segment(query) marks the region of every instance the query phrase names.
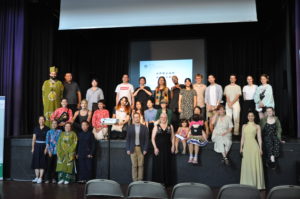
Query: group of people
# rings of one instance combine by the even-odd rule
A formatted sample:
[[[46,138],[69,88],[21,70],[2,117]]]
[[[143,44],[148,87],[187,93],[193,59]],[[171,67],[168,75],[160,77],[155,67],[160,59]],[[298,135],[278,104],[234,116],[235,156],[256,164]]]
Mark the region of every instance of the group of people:
[[[231,165],[228,156],[232,143],[232,135],[239,136],[241,126],[241,147],[240,151],[242,155],[241,184],[248,184],[256,186],[260,189],[265,189],[264,180],[262,154],[268,167],[275,168],[277,158],[279,157],[281,140],[281,127],[279,119],[275,116],[272,86],[268,83],[269,77],[264,74],[260,76],[261,86],[255,85],[252,75],[247,77],[247,84],[242,88],[236,84],[237,79],[236,75],[231,75],[229,79],[230,83],[223,90],[222,86],[216,83],[215,75],[208,75],[208,86],[202,83],[204,77],[200,74],[195,75],[195,83],[189,78],[184,79],[184,85],[180,85],[176,76],[171,77],[174,84],[170,90],[166,84],[166,79],[162,76],[158,78],[157,86],[153,92],[147,85],[145,77],[139,77],[139,87],[135,89],[129,82],[129,76],[125,73],[122,78],[122,83],[116,86],[116,104],[111,117],[116,118],[118,122],[111,127],[111,131],[108,136],[108,126],[101,123],[101,119],[110,117],[109,111],[105,107],[103,91],[99,88],[97,79],[91,80],[92,87],[87,91],[86,99],[81,99],[81,94],[78,84],[72,80],[72,73],[66,73],[64,84],[56,79],[57,68],[50,67],[50,80],[45,81],[43,88],[44,117],[39,118],[40,126],[34,130],[33,141],[33,167],[36,171],[36,177],[34,181],[40,183],[46,166],[44,161],[48,161],[46,182],[54,178],[55,172],[58,172],[58,182],[68,184],[72,179],[76,157],[78,161],[79,180],[90,180],[92,173],[92,161],[95,149],[95,140],[106,139],[126,139],[126,152],[130,156],[132,164],[132,177],[134,181],[143,179],[144,156],[148,153],[149,144],[153,145],[153,180],[167,185],[172,184],[172,162],[175,154],[179,153],[179,143],[182,142],[182,154],[186,154],[188,148],[189,154],[188,163],[197,164],[200,148],[205,146],[210,139],[214,144],[214,150],[222,155],[222,164]],[[242,108],[239,102],[243,98]],[[51,124],[52,129],[47,128]],[[224,95],[225,102],[222,101]],[[89,150],[81,151],[88,148]]]

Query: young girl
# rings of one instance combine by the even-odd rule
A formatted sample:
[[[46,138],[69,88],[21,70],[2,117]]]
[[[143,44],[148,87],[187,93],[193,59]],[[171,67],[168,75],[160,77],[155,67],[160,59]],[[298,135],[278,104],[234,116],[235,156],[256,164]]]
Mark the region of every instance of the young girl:
[[[190,139],[186,142],[189,144],[189,148],[190,156],[188,163],[198,164],[198,159],[199,147],[202,146],[200,147],[206,146],[207,142],[208,143],[206,134],[204,130],[205,123],[202,117],[198,114],[194,114],[191,122],[190,123],[190,131],[188,135],[188,139]],[[194,155],[193,157],[193,153],[194,151]]]
[[[48,154],[47,161],[47,179],[45,182],[45,183],[49,183],[52,179],[52,183],[56,183],[56,172],[57,154],[57,143],[59,138],[62,131],[59,129],[58,128],[58,122],[55,120],[53,120],[52,123],[52,129],[47,132],[46,138],[46,142],[47,156]]]
[[[186,154],[186,140],[188,135],[189,129],[189,124],[188,120],[185,119],[181,121],[181,124],[175,136],[175,154],[179,153],[178,152],[178,148],[179,140],[181,140],[183,147],[183,149],[182,154]]]
[[[133,118],[133,117],[136,112],[140,114],[140,124],[146,125],[144,124],[146,124],[145,122],[144,115],[144,111],[142,107],[142,103],[140,101],[136,101],[135,104],[134,108],[131,115],[131,118]],[[133,121],[133,119],[131,120]],[[135,122],[131,122],[133,123]]]

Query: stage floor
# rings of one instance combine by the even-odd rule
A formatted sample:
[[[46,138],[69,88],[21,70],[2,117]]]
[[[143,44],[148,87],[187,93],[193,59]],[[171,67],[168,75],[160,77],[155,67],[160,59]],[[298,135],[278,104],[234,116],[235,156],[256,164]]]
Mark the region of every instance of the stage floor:
[[[241,157],[239,152],[240,150],[240,142],[234,141],[230,151],[229,157],[231,161],[231,167],[226,167],[221,162],[221,155],[214,152],[214,145],[210,142],[206,147],[201,150],[200,160],[201,164],[195,166],[187,163],[188,155],[176,155],[174,164],[174,178],[176,178],[175,184],[183,182],[197,182],[206,184],[211,187],[220,187],[227,184],[238,184],[240,180]],[[98,142],[94,168],[95,178],[102,179],[111,179],[116,181],[121,184],[128,184],[132,182],[131,175],[131,166],[130,157],[126,154],[125,147],[125,141],[121,140],[112,140],[108,151],[108,141],[102,141]],[[34,177],[34,171],[30,168],[32,156],[31,151],[31,139],[19,138],[14,138],[5,140],[5,151],[4,178],[10,180],[32,180]],[[281,154],[278,160],[278,166],[276,170],[265,168],[265,177],[267,189],[280,185],[294,185],[298,183],[297,173],[299,169],[297,165],[300,164],[300,140],[288,140],[287,143],[282,145]],[[152,166],[153,152],[150,146],[149,152],[145,157],[145,167],[144,180],[152,181]],[[110,150],[110,156],[107,154]]]
[[[39,198],[48,199],[84,199],[84,185],[75,183],[67,185],[47,184],[34,184],[30,182],[14,181],[4,181],[0,183],[0,195],[2,199],[15,199],[19,198],[26,199],[41,199]],[[219,188],[212,188],[214,198],[217,198],[217,193],[218,195]],[[121,185],[124,194],[126,194],[127,186],[129,185]],[[171,195],[172,187],[166,189],[170,198]],[[261,192],[261,199],[265,199],[265,192]]]

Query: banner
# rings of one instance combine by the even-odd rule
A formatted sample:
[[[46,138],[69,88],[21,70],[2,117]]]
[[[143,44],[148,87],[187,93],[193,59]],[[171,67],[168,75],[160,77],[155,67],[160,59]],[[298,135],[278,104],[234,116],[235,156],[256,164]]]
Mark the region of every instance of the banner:
[[[4,147],[4,122],[5,106],[5,98],[4,96],[0,96],[0,180],[3,180],[3,156],[4,154],[3,155]]]

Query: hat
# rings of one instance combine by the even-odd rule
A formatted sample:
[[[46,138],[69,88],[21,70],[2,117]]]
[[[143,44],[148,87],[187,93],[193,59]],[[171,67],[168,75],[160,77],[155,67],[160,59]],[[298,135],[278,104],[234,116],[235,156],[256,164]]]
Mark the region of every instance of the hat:
[[[163,100],[160,101],[160,104],[167,104],[167,101],[163,99]]]
[[[50,74],[52,72],[56,72],[57,73],[58,72],[58,68],[56,66],[52,66],[48,69],[50,69]]]

